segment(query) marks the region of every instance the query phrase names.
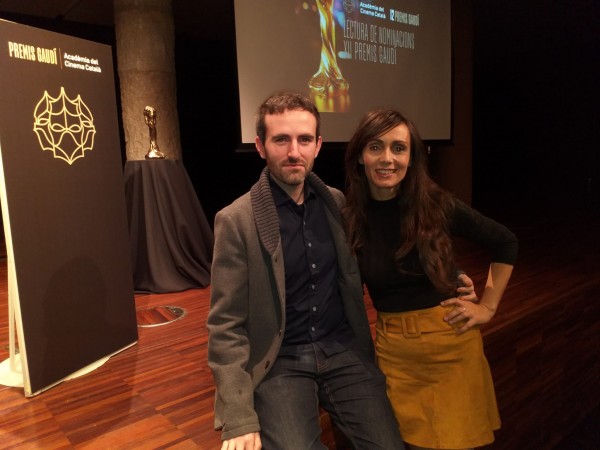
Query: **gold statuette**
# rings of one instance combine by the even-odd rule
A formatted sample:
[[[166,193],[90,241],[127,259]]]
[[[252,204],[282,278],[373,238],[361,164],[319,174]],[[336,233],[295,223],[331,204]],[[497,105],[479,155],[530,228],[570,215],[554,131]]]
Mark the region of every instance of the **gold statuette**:
[[[144,110],[145,123],[146,123],[149,129],[150,141],[150,148],[148,152],[145,156],[145,159],[165,159],[165,155],[160,151],[157,144],[156,121],[156,109],[150,106],[146,106]]]
[[[313,75],[308,84],[312,93],[322,95],[334,96],[343,95],[347,93],[349,89],[349,83],[342,75],[337,63],[335,48],[335,24],[333,14],[333,6],[334,0],[316,0],[317,5],[320,17],[320,23],[322,43],[321,52],[321,59],[318,72]]]

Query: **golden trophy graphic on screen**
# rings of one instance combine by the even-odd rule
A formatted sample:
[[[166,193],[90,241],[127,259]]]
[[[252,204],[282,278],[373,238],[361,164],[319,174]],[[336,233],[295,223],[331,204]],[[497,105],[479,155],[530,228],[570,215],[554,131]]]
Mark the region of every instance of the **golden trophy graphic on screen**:
[[[336,96],[346,94],[349,89],[349,84],[342,74],[338,66],[336,55],[335,30],[335,25],[333,13],[334,0],[316,0],[319,13],[322,45],[321,48],[321,56],[319,70],[312,77],[308,83],[310,89],[313,94],[332,96]]]
[[[146,106],[144,110],[145,123],[146,123],[149,129],[150,143],[150,148],[148,152],[145,156],[145,159],[165,159],[165,155],[160,151],[157,143],[156,120],[156,109],[150,106]]]
[[[83,157],[86,150],[92,150],[96,131],[92,114],[79,95],[71,100],[67,95],[63,86],[57,98],[51,97],[46,90],[43,96],[34,109],[34,123],[33,130],[36,134],[41,148],[45,151],[51,151],[55,158],[62,159],[70,165],[76,160]]]

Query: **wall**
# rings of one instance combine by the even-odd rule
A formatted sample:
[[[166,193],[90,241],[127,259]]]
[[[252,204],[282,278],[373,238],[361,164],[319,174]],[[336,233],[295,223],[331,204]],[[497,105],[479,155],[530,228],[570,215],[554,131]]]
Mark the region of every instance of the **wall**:
[[[453,134],[452,145],[433,147],[430,160],[430,171],[435,180],[441,185],[454,193],[457,197],[470,204],[472,199],[472,168],[473,146],[473,24],[472,0],[465,0],[460,2],[452,2],[453,73]]]
[[[563,212],[576,206],[585,208],[598,207],[600,164],[598,146],[600,130],[597,124],[599,91],[597,85],[600,61],[597,56],[600,40],[597,26],[600,15],[600,3],[583,0],[560,0],[549,3],[537,0],[489,0],[474,3],[474,67],[475,71],[474,138],[474,204],[486,208],[494,202],[506,208],[530,214],[532,209],[549,208]]]

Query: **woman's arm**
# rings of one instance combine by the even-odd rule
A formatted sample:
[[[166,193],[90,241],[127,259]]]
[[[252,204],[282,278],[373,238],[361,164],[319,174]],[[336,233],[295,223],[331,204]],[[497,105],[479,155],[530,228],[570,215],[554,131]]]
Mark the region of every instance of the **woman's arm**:
[[[451,324],[459,324],[456,330],[459,335],[470,329],[474,326],[489,322],[495,314],[512,273],[518,250],[518,242],[516,236],[505,226],[485,216],[461,202],[457,200],[452,223],[452,234],[475,242],[487,248],[490,253],[492,262],[489,267],[488,276],[483,294],[479,303],[467,302],[459,298],[454,298],[443,301],[442,306],[455,305],[454,309],[448,313],[444,319]]]

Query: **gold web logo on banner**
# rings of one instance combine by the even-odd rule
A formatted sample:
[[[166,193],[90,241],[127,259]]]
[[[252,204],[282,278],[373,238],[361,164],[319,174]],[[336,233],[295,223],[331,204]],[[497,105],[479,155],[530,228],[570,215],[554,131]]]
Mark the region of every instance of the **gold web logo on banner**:
[[[67,95],[63,86],[57,98],[51,97],[46,90],[43,96],[36,106],[34,112],[34,125],[33,129],[37,136],[41,147],[43,151],[51,151],[55,157],[64,160],[70,165],[76,160],[83,157],[86,150],[92,150],[96,131],[92,113],[78,94],[76,98],[70,99]]]

